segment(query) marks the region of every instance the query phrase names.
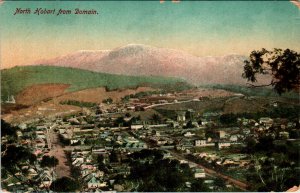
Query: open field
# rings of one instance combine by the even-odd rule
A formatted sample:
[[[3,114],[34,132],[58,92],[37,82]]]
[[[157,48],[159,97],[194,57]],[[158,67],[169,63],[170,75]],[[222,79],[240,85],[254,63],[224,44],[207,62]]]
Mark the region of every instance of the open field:
[[[269,108],[273,107],[273,103],[277,103],[285,107],[294,106],[299,106],[297,100],[275,97],[240,97],[234,96],[232,97],[226,97],[207,99],[199,101],[194,101],[182,103],[176,103],[163,105],[153,108],[157,111],[166,115],[172,116],[172,114],[176,115],[175,111],[178,111],[186,109],[192,109],[198,113],[202,114],[208,112],[215,112],[232,113],[236,114],[237,113],[252,113],[261,112]]]
[[[62,67],[44,66],[25,66],[21,67],[16,67],[9,69],[1,70],[1,98],[4,102],[11,95],[15,96],[21,92],[26,88],[34,85],[45,84],[62,84],[71,85],[65,90],[68,92],[77,91],[92,88],[105,87],[109,90],[129,88],[135,88],[139,86],[148,86],[158,88],[162,86],[169,87],[176,87],[178,83],[184,86],[184,85],[189,86],[183,80],[175,78],[154,77],[154,76],[147,77],[143,76],[134,76],[116,75],[104,73],[100,73],[84,70],[69,68]]]
[[[32,105],[40,102],[44,100],[48,100],[54,97],[59,96],[65,93],[67,88],[71,85],[63,84],[40,84],[38,85],[34,85],[26,88],[19,93],[16,97],[16,102],[17,104],[28,105]]]
[[[63,101],[72,100],[88,102],[97,103],[101,103],[104,99],[111,98],[114,100],[112,101],[118,102],[120,101],[122,97],[127,96],[125,95],[135,94],[139,92],[152,91],[156,90],[155,89],[148,87],[139,87],[135,89],[126,89],[110,91],[106,91],[106,89],[102,87],[100,88],[94,88],[83,90],[80,91],[67,93],[61,96],[55,98],[54,101],[58,101],[56,102]]]

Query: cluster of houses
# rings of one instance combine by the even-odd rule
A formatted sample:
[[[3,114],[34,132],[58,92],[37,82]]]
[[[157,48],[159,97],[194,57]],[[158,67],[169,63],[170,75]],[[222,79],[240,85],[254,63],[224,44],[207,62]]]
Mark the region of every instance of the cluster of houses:
[[[49,132],[54,132],[65,145],[73,147],[74,150],[70,152],[71,168],[80,170],[80,178],[83,183],[83,191],[93,191],[100,192],[107,189],[107,187],[113,187],[113,176],[119,174],[127,176],[130,171],[130,167],[119,160],[126,160],[127,155],[135,151],[139,151],[143,149],[155,148],[175,151],[185,155],[189,154],[209,164],[213,163],[218,166],[226,168],[243,168],[248,166],[251,160],[245,155],[236,153],[228,154],[217,153],[225,149],[234,146],[243,146],[246,138],[251,136],[257,139],[262,134],[268,133],[273,136],[272,127],[280,128],[280,131],[274,137],[281,139],[289,139],[290,135],[289,131],[295,127],[295,123],[284,119],[273,119],[269,117],[262,117],[258,120],[242,118],[239,118],[235,126],[229,127],[224,127],[215,121],[220,114],[219,112],[210,112],[204,113],[201,117],[197,116],[195,111],[191,109],[176,111],[176,117],[163,119],[159,122],[137,120],[130,122],[133,117],[122,116],[128,112],[145,110],[149,105],[170,103],[176,100],[177,94],[158,95],[136,99],[130,99],[128,103],[109,104],[100,106],[94,111],[91,110],[87,112],[65,117],[57,117],[53,119],[42,120],[30,126],[25,123],[18,125],[21,130],[17,132],[20,145],[25,145],[41,160],[42,156],[47,155],[52,148]],[[28,170],[28,178],[33,180],[39,182],[39,190],[47,190],[51,184],[57,177],[53,168],[41,168],[38,162],[34,165],[25,165],[21,168]],[[107,158],[114,150],[117,150],[116,156],[117,161],[113,163],[109,163],[110,167],[109,174],[99,169],[99,163],[95,162],[95,157],[102,155]],[[194,166],[194,172],[195,178],[207,178],[205,171]],[[124,121],[130,123],[130,125],[120,124],[116,122],[121,115]],[[18,182],[8,183],[18,191],[19,186]],[[27,187],[26,191],[31,191],[33,187]],[[2,136],[2,143],[6,141]],[[115,189],[124,190],[116,186]],[[180,96],[183,99],[188,95]],[[210,148],[215,151],[207,151]],[[210,179],[205,182],[210,183]]]
[[[70,156],[72,168],[77,168],[80,172],[80,176],[76,177],[80,179],[81,179],[82,182],[81,187],[82,185],[82,190],[90,192],[91,191],[101,192],[103,188],[107,187],[107,182],[105,178],[105,174],[104,171],[99,170],[98,165],[98,164],[94,162],[94,159],[92,155],[92,152],[88,150],[75,150],[73,151],[72,151]]]
[[[40,190],[38,191],[44,190],[48,190],[51,184],[57,177],[53,167],[42,167],[41,164],[42,157],[48,155],[50,149],[48,147],[47,137],[48,129],[50,125],[48,124],[36,124],[35,128],[29,127],[25,123],[19,125],[20,130],[17,131],[18,141],[15,145],[20,146],[26,146],[38,159],[31,165],[27,164],[29,163],[24,163],[19,166],[22,171],[26,171],[26,176],[24,173],[18,172],[13,175],[8,175],[6,179],[2,179],[2,182],[5,181],[8,188],[14,192],[20,191],[25,192],[30,192]],[[34,182],[35,186],[36,187],[32,187],[27,184],[21,184],[20,179],[23,181],[30,181]],[[2,143],[6,143],[8,141],[2,136]]]

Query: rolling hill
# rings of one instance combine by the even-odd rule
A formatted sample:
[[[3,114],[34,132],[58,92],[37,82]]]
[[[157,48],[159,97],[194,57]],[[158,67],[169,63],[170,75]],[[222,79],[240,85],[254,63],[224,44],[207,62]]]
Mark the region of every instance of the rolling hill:
[[[31,87],[30,92],[35,92],[38,97],[39,92],[48,92],[42,87],[37,86],[40,85],[46,85],[52,89],[48,90],[52,93],[54,89],[59,93],[66,91],[67,92],[77,91],[91,88],[104,87],[109,90],[128,88],[135,88],[139,86],[147,86],[155,88],[174,88],[189,87],[191,86],[182,80],[177,78],[154,77],[136,76],[115,75],[111,74],[94,72],[86,70],[65,67],[43,66],[25,66],[21,67],[16,67],[9,69],[1,70],[1,100],[4,101],[11,95],[15,96],[26,88]]]

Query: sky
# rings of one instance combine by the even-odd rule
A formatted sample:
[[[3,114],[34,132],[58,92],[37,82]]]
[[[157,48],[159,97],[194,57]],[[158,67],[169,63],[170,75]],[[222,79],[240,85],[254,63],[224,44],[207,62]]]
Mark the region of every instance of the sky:
[[[178,4],[167,1],[162,3],[158,0],[141,2],[133,1],[122,2],[118,1],[69,1],[65,2],[57,1],[36,2],[6,1],[0,5],[0,54],[1,69],[8,68],[18,65],[31,65],[37,60],[46,59],[68,54],[80,50],[103,50],[112,49],[134,43],[181,50],[197,56],[220,56],[231,54],[249,55],[251,51],[263,48],[271,49],[276,47],[284,49],[289,48],[300,52],[300,9],[289,1],[253,1],[228,2],[216,1],[211,2],[203,1],[182,1]],[[59,9],[70,9],[74,14],[74,9],[78,8],[87,10],[92,9],[96,10],[99,14],[91,15],[37,15],[32,13],[38,8],[55,9],[57,13]],[[14,14],[17,8],[31,8],[31,14]]]

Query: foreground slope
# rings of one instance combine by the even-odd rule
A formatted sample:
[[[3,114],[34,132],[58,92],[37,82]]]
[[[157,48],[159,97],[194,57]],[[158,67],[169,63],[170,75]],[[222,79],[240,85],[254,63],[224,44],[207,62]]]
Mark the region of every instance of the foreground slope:
[[[172,85],[176,88],[178,83],[182,86],[189,86],[180,79],[172,78],[152,77],[136,76],[114,75],[110,74],[93,72],[85,70],[70,68],[63,67],[43,66],[24,66],[22,67],[15,67],[10,69],[2,70],[1,73],[1,97],[2,101],[8,100],[6,99],[11,96],[15,96],[19,93],[26,88],[36,85],[43,84],[61,84],[68,85],[66,89],[67,92],[83,90],[88,88],[105,87],[109,90],[127,88],[134,88],[140,86],[149,86],[154,88],[165,87],[172,87]],[[34,91],[39,93],[39,90]]]

